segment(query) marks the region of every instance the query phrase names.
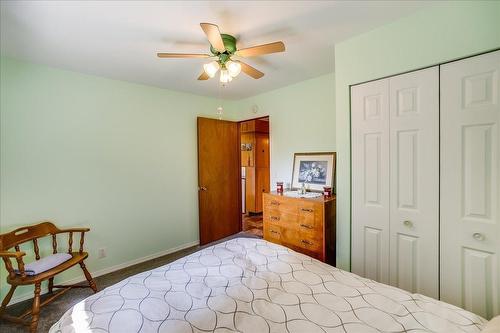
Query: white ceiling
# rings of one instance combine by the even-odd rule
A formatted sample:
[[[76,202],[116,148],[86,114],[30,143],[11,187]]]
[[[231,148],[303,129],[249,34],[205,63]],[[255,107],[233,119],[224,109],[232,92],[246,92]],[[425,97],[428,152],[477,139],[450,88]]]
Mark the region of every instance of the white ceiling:
[[[0,49],[3,55],[74,71],[198,94],[231,99],[236,99],[250,96],[334,71],[334,44],[338,42],[409,14],[430,3],[426,1],[65,1],[3,1],[1,3]],[[224,89],[220,89],[217,78],[207,81],[196,81],[202,70],[203,59],[160,59],[155,56],[156,51],[207,53],[209,45],[199,25],[200,21],[218,24],[222,32],[237,36],[239,48],[281,40],[285,43],[287,52],[246,59],[248,63],[266,74],[261,80],[253,80],[242,73]]]

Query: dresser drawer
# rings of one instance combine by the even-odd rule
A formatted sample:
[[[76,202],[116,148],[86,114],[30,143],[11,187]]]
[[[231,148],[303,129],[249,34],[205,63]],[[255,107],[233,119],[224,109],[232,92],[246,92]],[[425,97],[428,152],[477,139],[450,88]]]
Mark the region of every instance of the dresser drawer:
[[[322,239],[310,238],[307,237],[303,235],[302,234],[299,238],[298,246],[304,249],[314,252],[321,252],[323,249],[323,243]]]
[[[295,251],[309,256],[322,261],[326,260],[324,258],[324,256],[322,250],[312,250],[305,248],[293,245],[294,244],[288,244],[282,243],[282,245],[287,247]]]
[[[267,209],[264,211],[263,218],[265,222],[277,224],[282,225],[288,225],[288,226],[292,225],[292,227],[298,223],[298,215],[287,212],[282,211],[278,209]]]
[[[280,240],[284,245],[291,246],[299,248],[308,250],[314,252],[321,252],[323,247],[323,241],[321,235],[318,235],[318,237],[313,237],[308,233],[301,232],[291,228],[287,228],[283,227],[280,231],[281,231],[281,236]]]
[[[264,195],[264,211],[268,210],[279,211],[284,213],[293,214],[298,214],[298,209],[297,204],[293,201],[289,200],[285,197],[278,196]]]
[[[298,206],[298,215],[297,222],[299,230],[304,231],[308,231],[312,232],[323,233],[323,207],[320,205],[306,203]]]
[[[281,244],[281,227],[271,223],[265,223],[263,228],[264,238],[265,240],[279,244]]]

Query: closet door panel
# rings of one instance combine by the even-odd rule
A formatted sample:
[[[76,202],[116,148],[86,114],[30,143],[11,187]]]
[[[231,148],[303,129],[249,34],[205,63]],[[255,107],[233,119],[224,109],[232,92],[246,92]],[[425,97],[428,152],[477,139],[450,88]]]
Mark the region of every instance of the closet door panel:
[[[389,78],[390,94],[390,264],[390,284],[415,293],[420,293],[438,299],[439,245],[439,106],[439,67],[434,67]]]
[[[389,183],[389,129],[388,80],[384,79],[353,87],[351,91],[352,109],[352,205],[352,272],[385,283],[389,283]]]
[[[500,200],[499,196],[500,186],[500,137],[498,132],[500,124],[499,86],[500,64],[500,51],[446,64],[441,67],[441,299],[476,313],[488,319],[500,313],[500,218],[499,214]]]

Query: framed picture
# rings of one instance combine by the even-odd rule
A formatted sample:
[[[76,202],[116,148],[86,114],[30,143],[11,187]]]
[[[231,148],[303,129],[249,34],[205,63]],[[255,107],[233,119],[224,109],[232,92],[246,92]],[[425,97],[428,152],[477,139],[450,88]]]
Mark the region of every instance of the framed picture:
[[[336,152],[319,152],[317,153],[294,153],[294,159],[292,177],[292,183],[291,185],[292,189],[296,189],[300,188],[302,183],[306,183],[306,188],[311,191],[317,191],[322,192],[324,186],[331,186],[333,191],[335,183]]]

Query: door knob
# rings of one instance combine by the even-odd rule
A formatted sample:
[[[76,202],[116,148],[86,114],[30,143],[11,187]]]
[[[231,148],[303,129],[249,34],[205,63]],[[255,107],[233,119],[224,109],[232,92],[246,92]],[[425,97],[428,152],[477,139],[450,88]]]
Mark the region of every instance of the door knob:
[[[407,227],[412,227],[413,225],[414,224],[410,221],[408,220],[404,220],[406,221],[403,221],[403,224]]]
[[[477,233],[473,233],[473,235],[472,235],[475,240],[482,241],[486,238],[485,237],[483,234],[479,233],[475,232]]]
[[[198,190],[203,191],[207,191],[207,188],[203,186],[202,186],[198,188],[200,189]]]

